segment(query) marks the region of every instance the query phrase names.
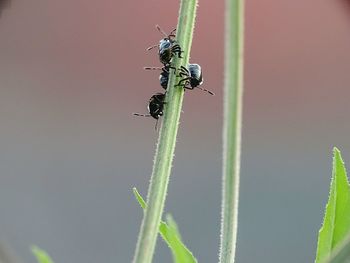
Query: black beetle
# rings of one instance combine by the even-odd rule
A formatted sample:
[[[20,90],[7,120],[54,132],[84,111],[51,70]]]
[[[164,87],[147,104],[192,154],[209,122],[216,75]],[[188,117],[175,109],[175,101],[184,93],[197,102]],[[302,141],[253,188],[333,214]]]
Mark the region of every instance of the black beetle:
[[[136,116],[148,117],[152,117],[157,120],[156,123],[155,128],[157,131],[157,126],[159,117],[163,115],[163,110],[165,102],[165,93],[156,93],[149,99],[148,108],[147,106],[149,114],[132,113]]]
[[[176,86],[182,86],[183,88],[192,90],[195,88],[197,88],[207,92],[212,95],[216,95],[214,93],[206,89],[199,87],[203,82],[203,79],[201,67],[199,64],[189,64],[188,69],[182,66],[180,68],[180,72],[178,76],[182,78]]]
[[[156,47],[158,47],[159,58],[160,62],[164,65],[166,65],[170,64],[170,62],[173,56],[177,54],[178,58],[182,58],[181,53],[183,53],[179,44],[178,45],[175,39],[174,39],[176,35],[174,34],[176,30],[176,29],[172,30],[170,34],[166,34],[159,26],[160,25],[156,25],[156,27],[165,37],[159,41],[159,44],[147,48],[147,50],[150,50]]]
[[[183,86],[183,88],[192,90],[195,88],[197,88],[207,92],[212,95],[216,95],[214,93],[206,89],[199,87],[203,82],[202,70],[201,69],[200,65],[196,64],[189,64],[189,69],[184,68],[186,67],[181,66],[180,68],[180,72],[178,76],[182,78],[176,86]],[[159,70],[163,71],[161,72],[159,78],[160,84],[166,91],[167,87],[169,78],[169,71],[170,69],[174,69],[175,74],[177,69],[169,65],[167,65],[163,67],[144,67],[145,70]]]
[[[173,69],[175,74],[176,72],[176,68],[169,65],[165,65],[164,67],[144,67],[145,70],[161,70],[160,76],[159,77],[159,81],[162,88],[166,90],[167,88],[169,77],[169,73],[170,69]]]

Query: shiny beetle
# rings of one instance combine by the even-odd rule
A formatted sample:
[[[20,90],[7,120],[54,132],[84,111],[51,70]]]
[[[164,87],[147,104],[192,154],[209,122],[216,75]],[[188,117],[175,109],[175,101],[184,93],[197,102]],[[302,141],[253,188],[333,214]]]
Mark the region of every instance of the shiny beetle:
[[[197,64],[189,64],[188,69],[182,66],[180,68],[180,72],[178,76],[182,78],[178,83],[178,84],[174,86],[182,86],[183,88],[192,90],[195,88],[197,88],[207,92],[208,93],[212,95],[216,95],[214,93],[206,89],[199,87],[203,82],[203,78],[202,73],[201,66]]]
[[[168,85],[169,75],[170,68],[174,70],[174,73],[176,73],[176,68],[169,65],[167,65],[163,67],[144,67],[145,70],[161,70],[161,72],[159,76],[159,81],[162,88],[166,90]]]
[[[155,93],[150,99],[148,105],[148,110],[149,114],[132,113],[136,116],[148,117],[152,117],[157,120],[156,123],[155,128],[157,131],[157,126],[159,117],[163,115],[163,110],[165,102],[165,93]]]
[[[159,41],[159,44],[147,48],[147,50],[150,50],[154,48],[158,47],[159,60],[164,66],[169,65],[173,56],[177,55],[179,57],[177,58],[182,58],[181,53],[183,53],[179,44],[178,45],[175,39],[175,34],[176,29],[172,30],[170,34],[166,34],[159,26],[160,25],[156,25],[156,27],[160,33],[164,34],[164,38]]]

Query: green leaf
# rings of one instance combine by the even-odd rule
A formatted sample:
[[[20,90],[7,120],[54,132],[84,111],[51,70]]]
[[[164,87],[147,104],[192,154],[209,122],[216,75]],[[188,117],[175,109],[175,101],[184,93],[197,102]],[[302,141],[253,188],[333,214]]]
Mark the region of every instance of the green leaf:
[[[39,263],[54,263],[50,256],[43,250],[39,248],[36,246],[32,246],[31,250],[32,252],[35,256],[38,262]]]
[[[180,236],[177,225],[170,215],[167,215],[167,222],[161,221],[159,227],[159,232],[164,240],[172,251],[173,259],[174,263],[197,263],[197,261],[191,252],[183,243]],[[143,198],[138,192],[136,188],[133,188],[133,191],[136,198],[140,205],[144,210],[147,209],[147,205]]]
[[[324,261],[324,263],[349,263],[350,261],[350,235],[348,235],[343,242],[334,249],[331,256],[329,260]]]
[[[329,199],[326,208],[323,224],[319,232],[316,259],[316,263],[319,263],[329,259],[334,248],[342,242],[349,232],[350,228],[350,188],[344,164],[340,152],[336,147],[334,150],[332,180],[331,182]]]

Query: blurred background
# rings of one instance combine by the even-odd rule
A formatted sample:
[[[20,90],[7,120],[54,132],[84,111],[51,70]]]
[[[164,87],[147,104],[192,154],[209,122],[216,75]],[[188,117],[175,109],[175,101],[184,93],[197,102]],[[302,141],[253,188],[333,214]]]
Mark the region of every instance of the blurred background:
[[[16,254],[19,262],[35,263],[29,248],[35,244],[48,251],[56,263],[71,262],[131,262],[143,214],[131,192],[134,185],[145,197],[151,172],[157,134],[154,129],[155,120],[132,116],[132,112],[146,113],[147,100],[156,92],[161,92],[157,72],[144,71],[143,66],[159,66],[156,50],[146,51],[147,47],[157,43],[162,36],[154,27],[158,23],[167,33],[176,27],[179,1],[150,0],[145,2],[134,1],[90,0],[81,1],[14,0],[0,13],[0,240]],[[339,146],[346,164],[350,167],[350,124],[349,119],[350,11],[345,0],[325,1],[303,0],[296,1],[246,0],[245,83],[241,186],[237,262],[314,262],[318,230],[321,224],[331,176],[332,146]],[[215,92],[216,97],[197,90],[186,93],[174,164],[165,211],[173,215],[179,226],[185,242],[200,262],[217,262],[220,224],[221,174],[221,148],[224,17],[223,1],[200,0],[190,61],[201,64],[205,78],[204,87]],[[171,262],[171,255],[164,243],[159,239],[154,262]]]

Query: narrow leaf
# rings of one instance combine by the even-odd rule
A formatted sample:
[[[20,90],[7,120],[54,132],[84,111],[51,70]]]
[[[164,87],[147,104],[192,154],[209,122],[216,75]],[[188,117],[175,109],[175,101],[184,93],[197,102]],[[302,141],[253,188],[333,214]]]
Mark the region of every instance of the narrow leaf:
[[[161,221],[159,227],[159,232],[164,240],[172,251],[173,259],[175,263],[197,263],[197,261],[191,252],[183,243],[176,224],[169,214],[167,217],[167,222]],[[147,209],[147,205],[143,198],[138,192],[136,188],[133,188],[134,195],[140,205],[144,210]]]
[[[342,242],[349,232],[350,228],[350,187],[349,185],[345,167],[339,150],[335,147],[334,150],[332,180],[331,182],[329,199],[326,208],[323,224],[319,232],[316,259],[316,263],[322,262],[330,258],[331,253],[337,245],[338,245]]]
[[[350,233],[341,244],[334,250],[333,251],[331,256],[329,260],[324,261],[324,263],[349,263],[350,261]]]
[[[38,262],[39,263],[54,263],[50,256],[43,250],[39,248],[36,246],[32,246],[31,250],[32,252],[35,256]]]

